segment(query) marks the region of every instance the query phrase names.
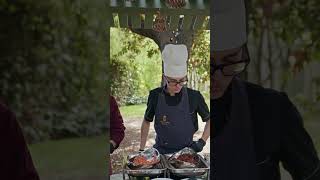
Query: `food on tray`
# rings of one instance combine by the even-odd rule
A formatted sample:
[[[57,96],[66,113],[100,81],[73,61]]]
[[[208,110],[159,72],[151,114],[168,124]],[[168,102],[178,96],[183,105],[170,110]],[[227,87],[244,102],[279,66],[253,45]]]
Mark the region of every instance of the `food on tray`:
[[[176,168],[194,168],[198,166],[200,160],[198,156],[192,149],[189,148],[185,148],[175,153],[168,159],[170,164],[174,166]]]
[[[197,161],[197,156],[190,154],[183,154],[179,156],[178,155],[177,160],[179,160],[184,162],[193,163],[191,164],[196,164],[198,160]]]
[[[133,162],[133,164],[137,166],[142,165],[150,165],[158,163],[158,160],[156,156],[152,156],[154,157],[151,159],[146,159],[148,158],[142,155],[137,155],[139,156],[134,157]]]
[[[127,164],[130,169],[145,169],[152,168],[152,167],[160,162],[160,154],[155,148],[151,148],[146,150],[145,151],[130,155],[127,159],[128,160]]]
[[[140,165],[147,164],[147,159],[143,156],[139,155],[139,156],[134,157],[133,162],[135,165]]]

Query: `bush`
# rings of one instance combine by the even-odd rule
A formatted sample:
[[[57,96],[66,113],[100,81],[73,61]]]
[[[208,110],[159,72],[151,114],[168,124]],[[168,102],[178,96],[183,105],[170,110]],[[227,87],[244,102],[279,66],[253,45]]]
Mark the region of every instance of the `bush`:
[[[141,97],[133,96],[131,97],[125,97],[122,103],[120,104],[127,105],[133,105],[142,104],[146,104],[147,102],[147,97]]]
[[[102,16],[105,8],[103,2],[99,0],[89,1],[81,1],[81,4],[76,1],[34,1],[30,0],[22,1],[13,1],[5,0],[0,2],[1,17],[0,54],[0,87],[0,94],[17,116],[29,142],[35,142],[51,138],[60,138],[72,136],[83,136],[99,134],[106,128],[106,71],[105,50],[106,46],[104,36],[106,25],[100,22]]]

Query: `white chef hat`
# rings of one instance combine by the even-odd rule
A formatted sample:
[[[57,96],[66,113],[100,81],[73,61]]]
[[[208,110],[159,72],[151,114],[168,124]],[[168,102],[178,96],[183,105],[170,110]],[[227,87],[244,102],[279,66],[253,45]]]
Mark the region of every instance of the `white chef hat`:
[[[164,74],[169,77],[183,77],[187,75],[187,67],[188,51],[186,45],[182,44],[166,44],[162,52],[162,57],[164,65]]]
[[[245,4],[244,0],[214,0],[214,3],[211,3],[211,13],[213,17],[211,18],[210,27],[211,31],[210,36],[210,47],[211,51],[219,51],[236,48],[240,47],[247,42],[246,23],[246,15]]]

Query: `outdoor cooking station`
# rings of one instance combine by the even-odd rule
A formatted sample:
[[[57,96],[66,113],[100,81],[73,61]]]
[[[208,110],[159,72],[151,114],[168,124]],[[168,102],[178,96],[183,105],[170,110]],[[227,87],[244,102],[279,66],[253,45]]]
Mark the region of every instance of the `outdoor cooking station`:
[[[123,180],[127,180],[127,176],[129,180],[133,180],[137,177],[147,177],[151,179],[154,178],[161,177],[168,178],[172,178],[172,176],[177,177],[182,179],[185,178],[197,178],[205,180],[210,180],[210,161],[206,161],[205,158],[198,154],[194,153],[191,157],[193,157],[195,165],[190,167],[186,166],[178,166],[172,163],[178,161],[172,161],[172,157],[176,154],[167,154],[159,156],[160,161],[151,167],[147,168],[134,168],[131,166],[129,167],[128,163],[124,165],[122,173]],[[130,159],[134,159],[134,155],[129,155],[127,158],[130,163]],[[187,165],[191,165],[188,162]]]
[[[210,0],[185,0],[185,6],[178,8],[173,8],[168,5],[168,1],[164,0],[110,0],[108,12],[111,18],[109,23],[109,27],[120,28],[128,28],[139,34],[150,38],[156,41],[162,51],[163,44],[168,43],[167,37],[169,32],[176,31],[182,32],[183,36],[177,40],[180,43],[186,44],[190,49],[193,35],[198,29],[206,30],[210,29],[209,19],[210,19]],[[137,177],[150,177],[150,179],[162,176],[169,178],[174,175],[175,176],[187,178],[188,177],[194,177],[206,180],[210,180],[210,160],[199,155],[200,165],[196,168],[176,168],[168,162],[168,156],[164,155],[161,155],[161,160],[155,167],[148,169],[130,169],[127,164],[123,166],[122,177],[123,180],[133,180]],[[153,38],[147,35],[150,34],[150,30],[154,29],[158,15],[164,18],[166,33],[155,33],[157,38]],[[107,33],[108,37],[110,32],[108,27]]]

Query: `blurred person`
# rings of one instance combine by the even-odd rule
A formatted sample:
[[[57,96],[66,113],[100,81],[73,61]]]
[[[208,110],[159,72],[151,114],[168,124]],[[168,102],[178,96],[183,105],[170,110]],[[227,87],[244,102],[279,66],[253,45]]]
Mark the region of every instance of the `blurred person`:
[[[280,180],[280,161],[284,168],[289,172],[294,180],[320,180],[320,165],[318,156],[311,138],[304,128],[302,118],[300,114],[284,92],[280,92],[241,80],[238,75],[245,70],[250,61],[249,53],[247,47],[247,37],[245,5],[244,0],[215,0],[211,9],[213,16],[214,27],[211,27],[211,51],[210,55],[211,75],[211,100],[212,110],[211,119],[213,119],[214,135],[212,148],[215,159],[212,161],[215,167],[212,179],[219,180]]]
[[[118,105],[114,97],[112,96],[109,97],[110,109],[110,154],[111,154],[117,149],[124,138],[125,134],[125,127],[123,123],[123,119],[120,112]],[[112,174],[111,163],[110,164],[110,170],[109,168],[110,175]]]
[[[165,85],[161,87],[151,90],[148,99],[147,106],[141,128],[140,151],[143,151],[145,147],[150,127],[150,123],[154,121],[154,126],[156,133],[156,137],[154,147],[162,154],[168,154],[176,152],[186,147],[190,147],[196,152],[201,152],[206,143],[206,142],[210,135],[210,115],[208,107],[203,97],[200,92],[186,87],[187,81],[187,66],[188,52],[187,47],[183,44],[166,44],[162,53],[163,64],[164,72],[163,77],[165,81]],[[193,136],[198,130],[198,113],[206,124],[200,139],[193,141]]]
[[[7,180],[39,180],[38,174],[35,168],[26,142],[21,128],[13,112],[9,110],[9,108],[0,101],[0,118],[1,122],[0,131],[0,140],[1,144],[0,153],[0,179]]]

